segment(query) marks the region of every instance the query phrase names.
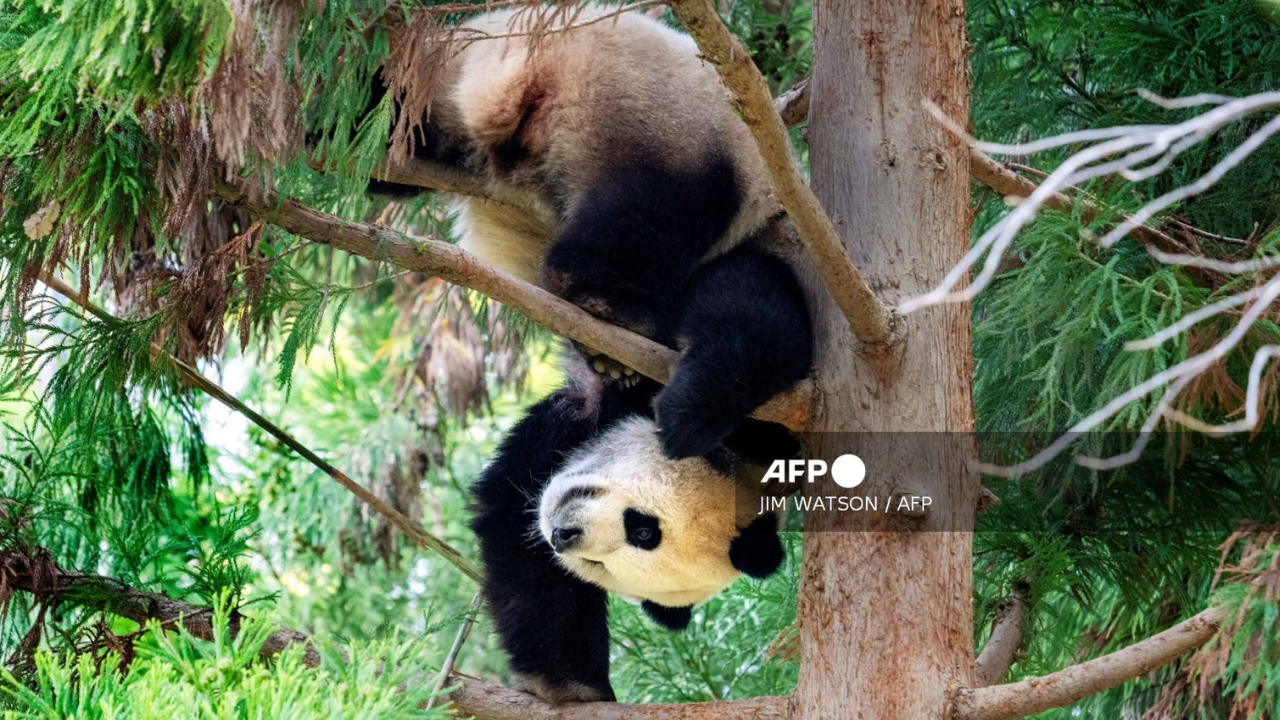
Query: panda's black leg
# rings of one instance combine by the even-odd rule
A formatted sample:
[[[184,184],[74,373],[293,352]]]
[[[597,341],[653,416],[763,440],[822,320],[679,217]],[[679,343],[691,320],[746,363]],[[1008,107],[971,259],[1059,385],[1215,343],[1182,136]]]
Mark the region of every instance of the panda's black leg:
[[[595,315],[664,343],[669,339],[674,312],[679,307],[683,290],[706,250],[725,232],[738,209],[740,200],[733,168],[727,161],[712,161],[696,173],[676,173],[653,164],[621,162],[570,203],[572,209],[544,264],[547,288]]]
[[[576,700],[611,700],[615,697],[608,678],[607,596],[604,591],[573,576],[555,562],[553,551],[537,531],[537,499],[547,481],[563,463],[566,455],[598,432],[599,424],[646,406],[654,388],[644,387],[611,391],[590,407],[571,391],[562,391],[535,405],[507,436],[473,488],[473,529],[478,537],[485,574],[481,590],[502,646],[509,656],[511,669],[530,690],[552,703]]]
[[[656,409],[659,434],[664,452],[670,459],[704,455],[722,441],[757,407],[807,376],[813,363],[813,336],[804,294],[793,272],[784,261],[767,253],[744,247],[731,252],[702,268],[692,281],[677,327],[677,342],[684,351],[668,386],[658,396]]]

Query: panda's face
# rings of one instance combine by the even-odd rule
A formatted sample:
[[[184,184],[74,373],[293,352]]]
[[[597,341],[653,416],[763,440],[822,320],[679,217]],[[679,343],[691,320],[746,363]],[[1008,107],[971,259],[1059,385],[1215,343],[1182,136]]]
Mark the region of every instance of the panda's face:
[[[634,417],[616,425],[591,444],[571,457],[545,488],[539,502],[539,529],[543,539],[554,549],[562,565],[586,581],[633,600],[644,600],[670,607],[684,607],[704,602],[723,590],[741,574],[730,559],[730,550],[741,529],[753,521],[758,504],[750,488],[701,458],[672,461],[663,458],[652,421]]]

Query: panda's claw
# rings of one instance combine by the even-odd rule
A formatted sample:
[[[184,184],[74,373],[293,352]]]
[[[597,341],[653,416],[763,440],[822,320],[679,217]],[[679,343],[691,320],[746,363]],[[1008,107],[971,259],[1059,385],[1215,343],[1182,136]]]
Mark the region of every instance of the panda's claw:
[[[585,357],[588,365],[596,374],[602,376],[604,379],[622,383],[623,387],[631,387],[638,383],[641,377],[635,370],[587,346],[579,344],[577,346]]]

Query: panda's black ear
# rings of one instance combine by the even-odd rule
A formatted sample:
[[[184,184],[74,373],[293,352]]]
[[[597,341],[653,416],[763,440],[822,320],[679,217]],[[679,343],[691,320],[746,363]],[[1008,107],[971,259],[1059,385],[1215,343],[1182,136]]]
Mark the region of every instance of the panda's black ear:
[[[687,628],[691,621],[692,606],[676,607],[669,607],[657,604],[647,600],[642,602],[641,606],[647,615],[656,622],[669,630],[676,631],[682,631]]]
[[[733,567],[753,578],[762,579],[777,571],[785,559],[785,552],[779,537],[777,517],[772,513],[766,513],[756,519],[742,531],[730,544],[729,555]]]

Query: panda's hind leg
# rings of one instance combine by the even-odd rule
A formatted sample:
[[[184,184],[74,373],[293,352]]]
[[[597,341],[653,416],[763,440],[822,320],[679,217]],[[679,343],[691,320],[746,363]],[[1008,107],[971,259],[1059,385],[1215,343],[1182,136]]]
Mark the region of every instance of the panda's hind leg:
[[[674,171],[655,161],[619,162],[570,203],[573,209],[544,261],[544,285],[551,291],[603,319],[661,342],[669,342],[675,313],[681,305],[682,291],[697,269],[706,251],[725,233],[741,205],[736,174],[728,159],[715,157],[695,172]]]
[[[656,404],[657,424],[664,454],[673,459],[702,455],[714,449],[756,408],[809,374],[813,360],[813,334],[803,290],[789,266],[780,258],[751,247],[741,247],[702,267],[692,280],[677,326],[677,342],[683,352],[668,386],[659,394]]]

